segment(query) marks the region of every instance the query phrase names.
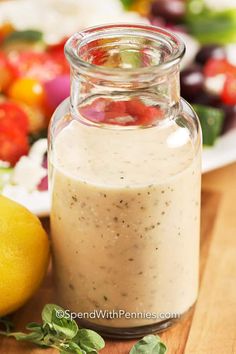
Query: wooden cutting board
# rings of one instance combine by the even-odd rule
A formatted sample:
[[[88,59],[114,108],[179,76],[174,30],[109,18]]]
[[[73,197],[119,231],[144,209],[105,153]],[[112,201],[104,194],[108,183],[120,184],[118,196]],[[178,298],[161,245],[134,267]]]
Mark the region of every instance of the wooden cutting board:
[[[203,179],[202,206],[201,249],[200,276],[200,288],[198,301],[194,309],[180,322],[172,328],[161,334],[163,341],[167,344],[169,349],[168,354],[236,354],[236,163],[223,169],[205,175]],[[40,320],[40,314],[43,304],[54,301],[54,299],[50,272],[44,283],[34,298],[24,307],[12,316],[17,329],[23,330],[26,323]],[[56,354],[57,351],[49,349],[45,351],[29,344],[19,343],[12,339],[0,337],[0,354]],[[100,353],[105,354],[127,354],[135,341],[112,341],[106,340],[106,348]],[[47,225],[49,220],[42,221]]]

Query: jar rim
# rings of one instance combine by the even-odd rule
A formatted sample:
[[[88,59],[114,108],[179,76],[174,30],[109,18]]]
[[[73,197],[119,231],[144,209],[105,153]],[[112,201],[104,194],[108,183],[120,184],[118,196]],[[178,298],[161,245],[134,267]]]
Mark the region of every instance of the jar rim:
[[[65,45],[65,55],[70,64],[74,68],[81,72],[89,74],[90,73],[98,77],[111,78],[119,77],[120,78],[125,77],[127,79],[138,75],[163,74],[163,71],[170,69],[180,62],[185,53],[185,45],[181,38],[174,33],[159,27],[150,25],[130,24],[109,24],[107,25],[102,25],[88,28],[82,31],[77,32],[68,39]],[[164,62],[143,67],[133,68],[108,67],[94,64],[82,58],[79,54],[79,49],[93,40],[109,37],[109,35],[117,35],[121,36],[126,35],[143,36],[143,38],[150,38],[154,41],[158,41],[163,43],[171,49],[170,57]]]

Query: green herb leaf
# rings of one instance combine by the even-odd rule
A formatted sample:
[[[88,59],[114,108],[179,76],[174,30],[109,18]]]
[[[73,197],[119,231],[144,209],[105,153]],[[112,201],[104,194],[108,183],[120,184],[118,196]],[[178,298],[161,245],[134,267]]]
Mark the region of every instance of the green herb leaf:
[[[98,354],[98,351],[104,348],[105,343],[102,337],[94,331],[89,329],[79,329],[75,321],[67,318],[65,310],[58,306],[53,304],[47,304],[42,311],[42,319],[43,323],[41,324],[33,322],[28,324],[26,328],[30,331],[29,333],[15,332],[10,332],[10,328],[13,325],[8,320],[0,319],[0,322],[6,327],[7,331],[0,331],[0,335],[4,335],[9,337],[13,337],[17,340],[30,342],[45,348],[51,347],[58,350],[60,354]],[[129,354],[165,354],[167,351],[165,344],[161,342],[160,337],[153,335],[148,335],[135,344]],[[61,311],[65,314],[60,318],[57,317],[57,311]]]
[[[34,331],[41,331],[41,325],[35,322],[33,322],[28,324],[27,323],[26,329]]]
[[[208,8],[203,0],[188,0],[187,5],[187,10],[185,20],[187,26],[190,33],[199,40],[203,44],[211,43],[215,43],[222,44],[232,43],[236,41],[236,10],[235,8],[218,11]]]
[[[163,342],[161,342],[161,340],[159,336],[153,335],[147,335],[136,343],[132,348],[129,354],[163,354],[167,353],[167,348]]]
[[[222,126],[224,121],[225,116],[223,111],[219,109],[213,108],[209,106],[199,105],[201,104],[194,104],[193,107],[197,114],[199,118],[201,124],[202,130],[203,140],[203,144],[207,146],[213,146],[216,140],[219,136],[222,130]]]
[[[134,2],[136,0],[121,0],[121,2],[123,5],[125,9],[129,9]]]
[[[37,332],[32,332],[27,334],[20,332],[14,332],[9,335],[12,336],[17,340],[20,341],[27,341],[32,342],[36,344],[42,344],[41,341],[41,340],[43,337],[43,333]]]
[[[52,317],[53,311],[62,311],[64,312],[63,308],[57,305],[53,304],[48,304],[43,308],[42,315],[42,319],[44,323],[51,323],[52,321]]]
[[[68,344],[67,351],[62,353],[70,353],[83,354],[87,354],[87,352],[80,348],[80,347],[77,343],[73,342],[72,342]]]
[[[45,348],[50,347],[58,350],[60,354],[95,354],[105,346],[104,340],[94,331],[85,329],[79,329],[76,322],[66,316],[66,311],[62,308],[54,304],[47,304],[42,311],[42,324],[33,322],[28,324],[26,328],[30,331],[29,333],[15,332],[10,332],[10,324],[4,320],[0,320],[0,325],[2,322],[8,331],[0,331],[0,335],[10,336],[20,341],[27,341]],[[59,317],[57,311],[61,312]]]
[[[133,51],[129,50],[126,48],[124,48],[120,53],[121,63],[122,61],[122,67],[131,68],[140,68],[142,65],[142,55],[138,52]]]
[[[76,336],[78,331],[78,327],[75,321],[70,319],[64,318],[58,318],[57,315],[57,311],[54,309],[52,313],[52,325],[55,330],[60,333],[64,335],[67,339],[71,339],[75,337]]]
[[[29,30],[15,31],[9,34],[4,40],[3,45],[7,44],[10,42],[21,41],[30,42],[34,42],[41,41],[43,38],[43,33],[40,31],[31,29]]]
[[[88,353],[97,353],[97,351],[102,349],[105,347],[105,343],[102,337],[94,331],[93,330],[85,329],[80,329],[77,334],[76,339],[77,340],[80,347]]]

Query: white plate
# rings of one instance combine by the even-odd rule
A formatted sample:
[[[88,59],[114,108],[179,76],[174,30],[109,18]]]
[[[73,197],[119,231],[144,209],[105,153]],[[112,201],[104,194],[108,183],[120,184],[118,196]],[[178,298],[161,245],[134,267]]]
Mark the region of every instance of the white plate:
[[[219,168],[236,161],[236,130],[234,130],[221,137],[213,148],[204,148],[203,153],[203,173]],[[49,196],[49,192],[42,192],[34,195],[30,195],[27,199],[22,200],[18,200],[34,213],[41,217],[49,215],[50,205]]]
[[[202,167],[203,173],[205,173],[224,166],[231,163],[236,162],[236,129],[234,129],[218,139],[217,143],[212,147],[204,148],[203,151],[203,163]]]

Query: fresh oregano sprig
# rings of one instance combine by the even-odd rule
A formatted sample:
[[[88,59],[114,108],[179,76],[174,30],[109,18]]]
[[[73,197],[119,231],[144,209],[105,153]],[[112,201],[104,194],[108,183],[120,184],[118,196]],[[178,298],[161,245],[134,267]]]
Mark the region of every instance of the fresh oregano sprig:
[[[148,335],[144,337],[135,344],[130,351],[129,354],[163,354],[167,353],[167,349],[166,345],[162,342],[160,337],[156,335]]]
[[[105,345],[103,338],[94,331],[87,329],[79,328],[77,324],[73,319],[63,317],[58,319],[57,312],[63,313],[65,311],[60,307],[53,304],[47,304],[42,311],[42,323],[29,323],[26,328],[30,333],[14,332],[9,332],[9,324],[2,320],[2,322],[6,327],[6,331],[0,331],[0,334],[11,337],[13,337],[17,340],[22,341],[28,341],[46,348],[49,347],[59,350],[59,354],[97,354]]]
[[[65,311],[64,309],[54,304],[48,304],[43,308],[42,315],[42,323],[37,323],[33,322],[28,324],[25,328],[29,331],[28,333],[18,332],[11,332],[13,325],[8,319],[0,319],[0,325],[4,325],[6,329],[5,331],[0,331],[0,335],[12,337],[19,341],[27,341],[45,348],[51,347],[57,349],[60,354],[98,354],[100,350],[105,347],[105,343],[102,337],[94,331],[89,329],[79,328],[76,322],[72,319],[65,315]],[[163,354],[167,353],[167,348],[158,335],[147,335],[136,343],[129,352],[129,354]],[[58,317],[58,312],[65,316]]]

